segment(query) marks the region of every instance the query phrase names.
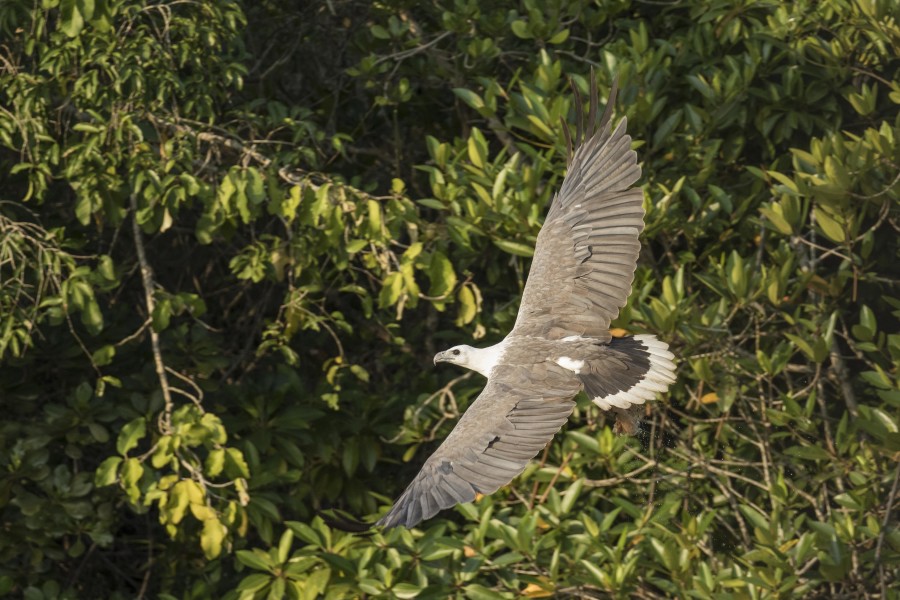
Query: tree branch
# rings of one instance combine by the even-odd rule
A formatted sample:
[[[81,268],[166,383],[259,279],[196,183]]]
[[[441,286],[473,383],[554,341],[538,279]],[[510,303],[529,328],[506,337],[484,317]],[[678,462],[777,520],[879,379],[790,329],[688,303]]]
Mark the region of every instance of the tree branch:
[[[855,395],[845,363],[842,357],[836,340],[832,339],[830,350],[830,359],[832,367],[832,372],[837,379],[846,405],[849,413],[854,418],[858,417],[858,404],[856,400]]]
[[[137,220],[137,200],[135,194],[130,194],[130,202],[134,241],[139,263],[148,317],[152,317],[155,304],[153,296],[153,273],[147,259],[142,233]],[[158,334],[151,325],[149,329],[155,368],[164,400],[164,412],[160,420],[160,430],[164,435],[171,432],[171,417],[174,407],[171,392],[161,351]]]

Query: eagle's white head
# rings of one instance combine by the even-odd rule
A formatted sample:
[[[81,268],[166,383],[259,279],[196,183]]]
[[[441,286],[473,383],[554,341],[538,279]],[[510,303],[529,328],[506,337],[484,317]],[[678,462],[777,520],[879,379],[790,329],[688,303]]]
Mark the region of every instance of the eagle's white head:
[[[434,358],[434,364],[445,362],[456,364],[474,371],[478,372],[488,378],[491,371],[501,359],[505,345],[505,341],[486,348],[477,348],[467,345],[459,345],[442,352],[437,353]]]

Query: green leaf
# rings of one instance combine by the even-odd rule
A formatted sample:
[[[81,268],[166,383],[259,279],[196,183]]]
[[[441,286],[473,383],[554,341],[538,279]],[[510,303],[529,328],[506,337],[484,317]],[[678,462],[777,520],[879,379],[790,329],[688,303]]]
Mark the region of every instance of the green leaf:
[[[479,584],[472,583],[465,586],[463,590],[464,595],[471,600],[505,600],[503,595],[484,586]]]
[[[441,297],[451,292],[456,287],[457,277],[453,266],[449,259],[440,251],[435,251],[432,255],[428,273],[430,284],[428,295],[434,297]]]
[[[205,463],[205,474],[211,477],[216,477],[223,471],[225,462],[225,449],[221,448],[215,448],[208,453]]]
[[[305,523],[294,521],[289,521],[286,524],[299,538],[314,546],[319,546],[323,543],[321,538],[318,533],[307,524]]]
[[[843,507],[848,508],[852,510],[862,510],[864,507],[854,498],[848,493],[842,493],[834,496],[834,501],[839,505]]]
[[[772,225],[776,230],[783,234],[788,235],[792,234],[793,228],[782,213],[781,205],[777,203],[773,203],[769,205],[761,207],[760,211]]]
[[[261,571],[273,571],[276,566],[270,555],[258,550],[237,550],[236,555],[239,562],[253,569]]]
[[[380,25],[376,24],[370,27],[369,29],[374,38],[385,40],[390,39],[391,36],[387,29]]]
[[[391,593],[394,597],[402,599],[409,599],[417,597],[421,593],[422,589],[421,587],[410,583],[398,583],[391,588]]]
[[[815,360],[816,354],[815,350],[813,348],[807,341],[800,337],[792,334],[785,334],[788,339],[800,350],[812,360]]]
[[[152,314],[152,326],[155,332],[159,332],[163,331],[169,327],[170,321],[172,314],[172,305],[169,298],[162,298],[154,306]]]
[[[345,443],[342,454],[342,466],[348,477],[353,477],[359,464],[359,447],[356,439],[350,439]]]
[[[668,116],[656,130],[653,137],[653,145],[657,148],[667,142],[669,136],[681,122],[683,115],[683,110],[679,109]]]
[[[846,239],[846,231],[841,219],[816,205],[814,212],[816,223],[825,235],[832,241],[838,243],[843,243]]]
[[[732,251],[726,265],[728,272],[728,285],[732,292],[740,299],[745,299],[747,294],[748,284],[746,276],[742,257],[736,251]]]
[[[585,568],[589,575],[591,580],[598,586],[602,588],[606,588],[610,579],[600,568],[588,560],[581,560],[580,565]]]
[[[367,594],[374,596],[382,595],[384,591],[384,587],[383,583],[376,579],[368,578],[361,578],[358,583],[360,590]]]
[[[829,460],[833,458],[827,451],[820,447],[811,445],[809,446],[793,446],[786,449],[784,454],[807,460]]]
[[[351,240],[346,246],[346,251],[350,254],[355,254],[368,246],[371,242],[365,239],[359,239],[357,240]]]
[[[737,507],[743,515],[751,522],[754,527],[763,531],[769,531],[770,526],[769,519],[751,506],[741,504]]]
[[[366,204],[370,236],[374,239],[381,239],[383,236],[382,226],[383,228],[383,217],[381,205],[376,200],[367,200]]]
[[[256,592],[262,589],[271,583],[273,576],[261,573],[254,573],[243,578],[238,585],[237,590],[240,591]],[[248,552],[243,550],[238,552],[238,554],[241,552]]]
[[[286,583],[285,579],[279,577],[273,580],[271,588],[269,593],[267,596],[267,600],[282,600],[285,596],[285,589]]]
[[[200,537],[200,544],[205,556],[209,560],[216,558],[221,554],[223,542],[227,533],[226,527],[216,518],[208,518],[203,523],[203,528]]]
[[[98,335],[103,328],[104,322],[103,315],[95,298],[92,295],[86,298],[81,314],[81,321],[92,335]]]
[[[138,484],[144,473],[144,467],[137,458],[127,458],[124,462],[121,478],[123,486],[131,502],[135,505],[140,498],[141,493]]]
[[[485,108],[485,104],[482,98],[476,93],[470,90],[463,88],[454,88],[453,93],[469,106],[477,111],[479,111]]]
[[[144,417],[139,417],[134,419],[125,425],[120,432],[117,441],[117,450],[120,455],[126,455],[128,451],[135,447],[140,440],[146,435],[146,421]]]
[[[302,198],[302,187],[295,185],[290,188],[287,198],[275,204],[269,211],[275,214],[281,214],[288,222],[292,222],[296,217],[297,209],[300,205]]]
[[[549,124],[537,115],[529,114],[527,117],[528,121],[543,135],[548,138],[554,138],[555,135]]]
[[[402,274],[398,272],[392,272],[384,280],[382,289],[379,295],[379,306],[382,308],[392,306],[398,301],[403,290],[403,281]]]
[[[858,325],[852,326],[851,330],[854,336],[861,341],[867,342],[873,340],[877,331],[877,322],[873,311],[868,306],[863,305],[860,311],[860,321]]]
[[[84,27],[84,18],[78,6],[80,3],[76,0],[60,0],[60,14],[59,27],[68,37],[73,38],[78,36]]]
[[[253,167],[247,167],[247,179],[246,194],[251,203],[258,204],[267,198],[264,179],[257,169]]]
[[[469,323],[474,319],[477,314],[477,304],[474,294],[467,285],[462,286],[457,294],[457,300],[459,304],[457,324],[461,326]]]
[[[560,514],[565,515],[570,513],[574,505],[580,494],[584,484],[584,479],[578,478],[568,488],[563,496],[560,506]]]
[[[350,372],[359,380],[364,382],[368,382],[370,378],[369,372],[363,367],[359,365],[354,364],[349,366]]]
[[[116,353],[115,347],[111,345],[105,345],[92,354],[92,361],[97,367],[105,366],[111,363]]]
[[[689,84],[702,94],[702,96],[708,100],[714,100],[716,96],[716,92],[707,82],[702,76],[694,75],[687,75],[686,79]]]
[[[241,451],[236,448],[227,448],[225,452],[225,469],[229,476],[233,478],[240,477],[248,478],[250,475],[249,468]]]
[[[173,451],[173,438],[169,435],[161,437],[157,442],[155,451],[152,453],[151,462],[154,468],[159,469],[170,463],[170,462],[174,456]]]
[[[85,21],[91,21],[94,16],[95,8],[95,0],[78,0],[78,6],[81,13]]]
[[[564,43],[569,37],[570,33],[570,29],[563,29],[550,38],[548,41],[549,44],[553,44],[555,45]]]
[[[285,563],[288,559],[293,541],[293,532],[288,528],[283,533],[280,539],[278,547],[278,561],[281,563]]]
[[[316,598],[319,594],[323,594],[328,588],[329,581],[331,577],[332,569],[326,567],[318,569],[309,575],[305,582],[304,590],[309,598]]]
[[[893,387],[893,383],[890,377],[877,365],[875,365],[876,369],[875,371],[865,371],[860,374],[860,376],[864,381],[873,386],[880,389],[887,390],[891,389]]]
[[[567,431],[566,437],[575,441],[579,448],[598,455],[601,451],[599,442],[595,436],[588,435],[579,431]]]
[[[190,487],[186,481],[179,481],[171,489],[165,508],[166,517],[171,524],[177,525],[182,521],[190,504]]]
[[[784,192],[799,195],[799,191],[796,183],[790,178],[779,172],[770,170],[765,172],[771,177],[775,179],[782,184]]]
[[[117,482],[118,470],[119,466],[122,462],[123,458],[115,455],[104,460],[96,470],[94,482],[95,486],[100,487],[111,485]]]
[[[494,239],[493,242],[496,246],[508,253],[525,257],[532,257],[534,253],[534,247],[521,243],[503,239]]]
[[[477,128],[473,128],[472,133],[469,138],[467,144],[469,160],[475,166],[482,169],[484,168],[486,161],[486,142],[480,132]]]
[[[522,20],[514,20],[510,26],[513,34],[522,39],[530,39],[533,37],[529,30],[528,26],[526,22]]]
[[[436,210],[448,210],[448,206],[443,203],[442,201],[430,198],[426,198],[424,199],[420,199],[416,201],[420,205]]]
[[[103,426],[98,423],[94,422],[90,422],[87,424],[93,438],[100,443],[104,443],[108,441],[110,436],[108,430]]]

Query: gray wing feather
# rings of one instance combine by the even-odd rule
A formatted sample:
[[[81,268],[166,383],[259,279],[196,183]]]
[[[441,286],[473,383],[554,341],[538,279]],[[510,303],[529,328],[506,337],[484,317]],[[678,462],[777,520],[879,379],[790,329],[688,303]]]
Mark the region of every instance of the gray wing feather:
[[[570,374],[551,362],[533,369],[516,366],[497,367],[485,388],[438,449],[427,460],[420,471],[389,511],[377,524],[386,527],[403,526],[412,527],[443,509],[474,500],[477,493],[490,494],[522,472],[532,458],[543,449],[569,417],[575,405],[573,398],[580,388],[580,382]]]
[[[636,153],[630,149],[631,139],[626,132],[626,118],[612,131],[611,114],[617,90],[615,82],[600,123],[587,136],[583,131],[579,104],[574,152],[568,127],[564,125],[565,138],[570,149],[569,168],[559,193],[555,198],[538,238],[534,257],[513,334],[554,339],[575,335],[609,340],[609,325],[627,301],[640,248],[638,237],[644,226],[643,194],[639,189],[628,189],[640,176]],[[596,85],[592,79],[589,126],[594,127],[597,103]]]

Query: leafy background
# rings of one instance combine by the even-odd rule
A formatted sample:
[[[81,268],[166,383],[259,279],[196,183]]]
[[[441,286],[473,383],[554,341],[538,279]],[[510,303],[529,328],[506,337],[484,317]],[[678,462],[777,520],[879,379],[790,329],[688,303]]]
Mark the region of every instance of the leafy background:
[[[131,0],[5,0],[0,18],[0,595],[29,598],[532,597],[897,598],[899,578],[900,250],[900,17],[893,0],[474,1],[136,3]],[[430,366],[433,352],[470,339],[492,344],[511,328],[542,214],[564,174],[565,154],[558,119],[575,115],[568,79],[585,91],[592,66],[604,95],[615,73],[622,85],[615,117],[626,118],[643,166],[647,228],[631,301],[615,324],[618,334],[652,332],[669,342],[680,361],[678,383],[647,411],[640,436],[614,437],[609,420],[582,397],[570,424],[511,486],[409,530],[362,535],[333,530],[320,514],[334,508],[369,519],[384,511],[483,385],[479,377]]]

